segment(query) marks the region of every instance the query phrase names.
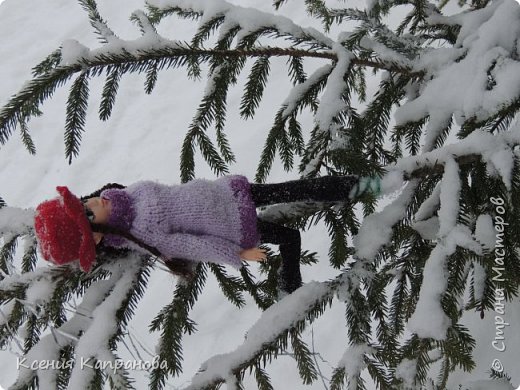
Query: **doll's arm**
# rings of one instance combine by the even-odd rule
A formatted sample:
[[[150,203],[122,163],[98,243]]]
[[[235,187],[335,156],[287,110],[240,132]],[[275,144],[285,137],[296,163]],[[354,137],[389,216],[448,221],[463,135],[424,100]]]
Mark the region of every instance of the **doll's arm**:
[[[195,235],[183,233],[174,233],[170,234],[162,233],[154,233],[152,245],[165,256],[171,258],[181,258],[192,261],[201,262],[211,262],[228,264],[238,268],[242,267],[242,263],[239,254],[242,249],[240,246],[230,241],[211,235]]]

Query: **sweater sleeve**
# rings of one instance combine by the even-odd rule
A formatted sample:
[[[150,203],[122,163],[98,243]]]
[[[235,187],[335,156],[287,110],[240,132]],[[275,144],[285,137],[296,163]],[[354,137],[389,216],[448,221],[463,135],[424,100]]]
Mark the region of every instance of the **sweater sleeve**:
[[[166,233],[154,232],[152,245],[167,257],[174,258],[180,258],[197,262],[204,261],[231,265],[236,268],[242,268],[242,263],[239,254],[242,248],[230,241],[215,236],[207,235],[195,235],[183,233],[174,233],[168,234]]]

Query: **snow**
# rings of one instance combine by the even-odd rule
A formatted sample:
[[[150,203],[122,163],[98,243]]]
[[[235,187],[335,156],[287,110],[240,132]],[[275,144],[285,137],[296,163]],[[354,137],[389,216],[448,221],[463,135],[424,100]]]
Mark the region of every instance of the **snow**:
[[[327,283],[310,282],[273,306],[269,307],[260,318],[247,332],[244,343],[232,352],[215,356],[202,364],[200,372],[193,377],[191,384],[185,390],[193,390],[205,387],[218,378],[226,379],[227,375],[231,376],[233,370],[254,357],[256,352],[262,345],[275,341],[283,331],[292,325],[306,318],[306,311],[320,301],[325,299],[330,293],[330,287]]]
[[[404,389],[413,389],[414,385],[415,377],[417,369],[417,361],[404,358],[401,362],[396,368],[395,373],[395,377],[402,380],[403,385]]]
[[[311,36],[324,45],[331,47],[333,42],[330,38],[313,28],[303,28],[296,24],[288,17],[277,15],[275,16],[271,13],[263,12],[253,8],[237,6],[222,0],[147,0],[147,3],[160,9],[165,9],[173,7],[179,7],[189,9],[196,12],[204,12],[204,16],[201,20],[201,24],[210,20],[216,16],[226,16],[226,22],[230,25],[238,25],[243,27],[239,37],[246,35],[261,26],[270,26],[276,29],[282,34],[289,34],[296,37],[303,37],[307,35]]]
[[[482,159],[485,163],[494,167],[493,163],[495,152],[503,155],[504,145],[512,145],[520,140],[520,126],[514,125],[510,131],[499,134],[495,136],[482,130],[476,130],[459,142],[453,144],[449,144],[431,151],[426,151],[420,155],[407,157],[401,159],[394,165],[390,168],[397,169],[407,173],[411,173],[419,167],[432,167],[436,165],[445,165],[450,159],[469,155],[481,155]],[[499,174],[506,185],[510,182],[510,177],[508,176],[512,169],[512,160],[507,158],[497,163],[501,170],[492,170],[496,175]],[[502,176],[503,172],[507,177]]]
[[[483,245],[486,249],[491,250],[495,248],[496,239],[495,234],[495,229],[493,223],[492,217],[488,214],[481,214],[477,219],[475,229],[475,239]]]
[[[437,244],[431,253],[424,267],[423,280],[420,291],[419,298],[416,308],[407,325],[408,329],[420,337],[441,340],[445,339],[447,330],[451,323],[441,305],[441,298],[447,288],[447,263],[449,256],[453,254],[457,246],[461,246],[471,250],[478,254],[482,253],[481,246],[472,239],[468,228],[457,224],[459,209],[458,201],[460,192],[459,167],[453,159],[449,159],[446,164],[443,178],[440,185],[440,208],[438,212],[439,228],[437,235]]]
[[[321,99],[321,103],[316,114],[316,122],[321,131],[325,132],[331,130],[338,130],[336,129],[330,129],[333,124],[333,120],[343,111],[348,107],[344,100],[343,95],[348,87],[344,79],[344,76],[350,66],[351,61],[354,56],[340,44],[336,43],[333,47],[333,51],[337,55],[338,63],[334,68],[330,74],[327,85]]]
[[[455,227],[459,213],[460,182],[459,175],[459,169],[457,164],[452,158],[446,162],[445,171],[441,184],[440,195],[440,209],[438,213],[440,224],[438,236],[441,239],[447,236]]]
[[[377,212],[370,215],[364,220],[359,232],[353,239],[356,250],[356,256],[362,259],[369,260],[374,258],[382,247],[390,241],[392,234],[392,227],[405,216],[406,209],[417,186],[417,182],[410,181],[396,199],[390,204],[384,208],[381,212]]]
[[[444,312],[440,303],[440,299],[445,290],[447,285],[446,264],[447,256],[450,254],[444,246],[438,245],[433,250],[424,268],[424,275],[420,293],[416,309],[409,321],[407,326],[410,331],[417,334],[420,338],[432,338],[436,340],[445,340],[447,328],[451,325],[451,321]]]
[[[413,63],[405,57],[397,52],[374,40],[366,36],[362,38],[360,43],[362,47],[373,52],[377,53],[378,57],[388,62],[395,63],[403,67],[412,67]]]
[[[399,171],[389,171],[382,177],[381,184],[381,190],[383,194],[391,194],[401,189],[405,183],[403,177],[403,173]]]
[[[421,286],[418,302],[416,308],[407,325],[408,329],[413,333],[416,333],[419,337],[430,338],[437,340],[445,340],[447,330],[451,323],[449,319],[442,309],[440,300],[446,289],[447,285],[447,261],[450,255],[454,253],[457,246],[461,246],[478,254],[482,253],[481,246],[471,238],[471,233],[467,227],[460,225],[456,225],[446,232],[445,236],[439,237],[439,241],[431,253],[425,264],[423,282]]]
[[[90,51],[88,48],[76,40],[70,39],[63,41],[61,48],[61,59],[60,66],[68,66],[73,65],[80,61],[89,57]]]
[[[344,367],[346,372],[349,376],[354,377],[358,376],[366,366],[364,362],[364,358],[365,354],[371,354],[375,352],[374,348],[367,345],[361,344],[355,344],[348,347],[338,364],[338,367]]]
[[[412,226],[421,236],[424,240],[434,240],[437,238],[440,226],[438,217],[433,217],[426,220],[415,221]]]
[[[34,216],[34,211],[27,209],[23,209],[15,207],[4,207],[0,209],[0,235],[3,236],[6,241],[8,240],[8,235],[14,235],[27,233],[33,226]]]
[[[488,153],[484,154],[485,158],[488,163],[487,169],[490,175],[495,176],[499,175],[501,178],[507,189],[511,190],[511,182],[512,174],[514,163],[514,157],[511,151],[504,147],[503,149],[498,148]]]
[[[397,110],[395,118],[398,124],[408,121],[416,121],[427,115],[437,115],[441,113],[444,118],[456,113],[467,118],[474,117],[478,120],[492,113],[496,113],[501,107],[499,102],[511,101],[515,100],[520,86],[520,79],[516,76],[520,70],[520,64],[513,59],[505,56],[506,50],[513,47],[520,28],[520,10],[515,0],[501,0],[478,12],[465,13],[450,17],[441,17],[433,14],[430,18],[432,24],[441,20],[461,25],[461,33],[454,49],[431,50],[415,70],[425,70],[435,78],[420,93],[418,97],[407,102]],[[491,72],[496,84],[490,90],[486,90],[488,79],[486,72],[496,60],[496,64]],[[428,59],[436,56],[436,60],[430,69]],[[461,54],[460,61],[452,62],[457,53]],[[497,26],[504,26],[497,34]],[[442,57],[445,61],[443,66],[439,61]]]
[[[141,264],[138,256],[134,255],[128,258],[124,269],[119,265],[113,265],[107,268],[112,274],[110,280],[96,282],[96,287],[87,289],[87,295],[92,293],[94,301],[101,302],[96,308],[93,304],[93,310],[83,313],[91,316],[91,322],[76,346],[75,351],[77,358],[90,359],[94,358],[102,362],[111,362],[111,367],[115,367],[116,357],[108,348],[108,340],[117,330],[117,311],[134,287],[136,277]],[[75,365],[68,386],[72,388],[82,387],[93,375],[93,371],[79,365]],[[109,369],[105,371],[111,376],[115,383],[119,383],[120,378],[116,374],[116,370]],[[89,301],[90,297],[85,297],[84,302]]]
[[[293,88],[291,90],[288,97],[284,101],[283,105],[286,106],[282,114],[284,118],[289,117],[297,108],[297,103],[300,97],[305,94],[308,90],[320,80],[321,80],[330,74],[333,70],[332,65],[328,64],[320,67],[312,74],[308,78],[305,82],[297,85]]]
[[[45,278],[41,278],[30,284],[29,288],[26,291],[26,295],[25,300],[29,303],[36,306],[42,304],[49,302],[52,298],[52,294],[54,291],[56,286],[56,282],[44,277]]]
[[[440,203],[440,196],[441,186],[439,182],[432,192],[432,193],[421,205],[415,215],[415,219],[418,221],[424,220],[432,216],[437,209]]]

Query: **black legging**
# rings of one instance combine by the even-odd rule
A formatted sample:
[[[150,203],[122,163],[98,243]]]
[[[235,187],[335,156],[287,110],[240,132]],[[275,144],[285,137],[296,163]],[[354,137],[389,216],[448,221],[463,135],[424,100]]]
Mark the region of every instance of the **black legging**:
[[[257,207],[279,203],[284,203],[308,201],[323,202],[345,201],[349,199],[349,193],[358,182],[359,177],[354,175],[349,176],[325,176],[317,178],[296,180],[272,184],[251,184],[251,191],[253,200]]]
[[[280,270],[279,287],[283,290],[290,293],[300,287],[302,283],[300,268],[301,238],[299,230],[290,228],[282,225],[266,221],[259,218],[257,221],[257,225],[260,236],[261,243],[266,243],[279,245],[280,254],[282,258],[282,266]]]
[[[326,176],[317,178],[297,180],[274,184],[251,184],[251,190],[253,201],[257,207],[274,204],[306,201],[327,202],[348,200],[350,191],[358,181],[358,176]],[[302,282],[300,270],[301,237],[299,230],[263,220],[259,218],[257,224],[261,242],[279,245],[280,253],[283,260],[283,264],[280,274],[281,289],[290,293],[300,287]]]

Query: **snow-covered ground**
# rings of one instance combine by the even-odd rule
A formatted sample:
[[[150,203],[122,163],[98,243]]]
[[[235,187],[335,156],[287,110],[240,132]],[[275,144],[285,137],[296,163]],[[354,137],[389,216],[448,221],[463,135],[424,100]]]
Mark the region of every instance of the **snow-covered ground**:
[[[55,185],[66,185],[77,194],[89,193],[108,182],[131,183],[145,178],[167,183],[178,183],[180,147],[187,127],[198,104],[205,84],[188,80],[184,70],[167,70],[160,73],[156,89],[150,96],[143,92],[144,75],[127,75],[123,77],[112,116],[106,123],[97,118],[102,80],[92,80],[87,130],[83,138],[79,157],[68,165],[64,155],[63,134],[67,88],[59,88],[54,97],[43,105],[44,116],[31,121],[30,126],[37,150],[36,156],[28,155],[16,133],[0,150],[0,195],[11,206],[34,207],[43,200],[55,196]],[[30,69],[66,39],[74,39],[91,48],[98,45],[85,13],[77,2],[69,0],[8,0],[0,5],[0,79],[0,106],[30,78]],[[170,378],[168,388],[181,388],[187,385],[201,363],[216,354],[231,351],[242,343],[246,331],[253,326],[261,314],[251,299],[245,309],[238,310],[223,296],[215,280],[211,277],[191,316],[197,323],[198,332],[184,340],[184,374],[177,378]],[[237,163],[231,167],[232,172],[253,178],[265,136],[279,105],[286,97],[290,87],[283,60],[272,63],[271,79],[255,120],[243,121],[237,116],[242,91],[236,89],[229,96],[227,130],[232,149],[236,153]],[[496,330],[492,313],[481,321],[477,313],[467,318],[468,326],[478,327],[477,368],[471,378],[462,373],[453,377],[462,381],[487,378],[486,372],[494,358],[506,362],[518,362],[520,357],[520,310],[507,307],[505,319],[512,325],[506,330],[508,349],[498,354],[491,345]],[[319,354],[317,361],[325,377],[330,377],[332,369],[343,356],[348,343],[343,305],[335,305],[306,332],[308,344]],[[147,292],[129,329],[131,334],[153,355],[157,334],[148,334],[148,325],[162,307],[169,302],[176,282],[168,273],[158,270],[151,275]],[[143,7],[143,0],[99,0],[98,5],[101,13],[121,38],[130,39],[139,37],[139,29],[129,21],[130,12]],[[303,236],[304,249],[318,251],[322,264],[302,269],[304,281],[325,280],[333,276],[328,266],[328,234],[324,227],[318,226]],[[267,368],[276,389],[321,389],[325,387],[319,380],[307,387],[300,383],[296,364],[290,356],[282,356]],[[0,351],[0,385],[6,387],[14,382],[17,376],[15,351]],[[158,30],[166,36],[189,40],[194,25],[174,18],[162,22]],[[306,15],[300,2],[290,1],[279,11],[300,24],[321,28]],[[274,12],[269,0],[234,0],[238,4]],[[274,182],[296,177],[296,173],[286,174],[279,163],[268,180]],[[197,177],[214,177],[205,163],[198,159]],[[138,388],[144,388],[148,381],[145,372],[134,372]],[[121,359],[134,359],[131,352],[120,346]],[[515,384],[520,382],[520,374],[509,366]],[[248,380],[250,388],[256,388],[254,381]],[[150,360],[154,357],[144,353],[143,357]]]

